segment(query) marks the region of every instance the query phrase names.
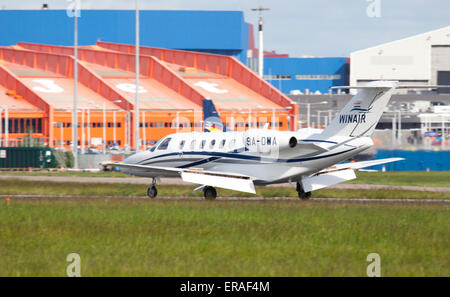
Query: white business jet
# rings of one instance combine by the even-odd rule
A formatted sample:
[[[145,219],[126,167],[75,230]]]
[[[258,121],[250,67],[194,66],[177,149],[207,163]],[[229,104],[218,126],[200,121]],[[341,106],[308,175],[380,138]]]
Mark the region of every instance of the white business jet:
[[[205,199],[214,199],[218,196],[215,187],[251,193],[255,194],[255,185],[264,185],[295,182],[299,198],[308,199],[313,191],[356,178],[354,170],[376,165],[402,160],[401,158],[392,158],[349,163],[342,163],[372,146],[373,142],[371,136],[387,104],[398,85],[396,81],[372,81],[363,86],[338,88],[357,88],[358,92],[323,131],[311,133],[309,129],[301,129],[297,131],[281,131],[268,129],[268,125],[259,129],[251,129],[241,132],[225,131],[225,126],[220,119],[211,100],[203,100],[205,132],[176,133],[168,135],[146,150],[137,153],[127,158],[121,163],[105,163],[101,165],[119,167],[122,172],[136,176],[154,178],[147,192],[148,196],[152,198],[157,196],[156,185],[161,177],[180,177],[183,181],[200,185],[195,190],[203,190]]]

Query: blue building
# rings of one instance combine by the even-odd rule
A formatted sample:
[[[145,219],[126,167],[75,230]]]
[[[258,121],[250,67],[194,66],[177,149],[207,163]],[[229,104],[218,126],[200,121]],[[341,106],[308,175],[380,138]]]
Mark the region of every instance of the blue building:
[[[140,15],[140,43],[144,46],[196,51],[233,56],[239,59],[242,63],[247,64],[248,49],[255,52],[252,26],[245,22],[243,11],[175,11],[141,10]],[[347,58],[299,58],[271,57],[265,59],[265,75],[267,80],[284,93],[289,93],[294,90],[298,90],[304,93],[306,88],[311,93],[327,93],[330,86],[348,84],[349,70]],[[2,29],[0,36],[0,46],[8,46],[23,42],[71,46],[74,42],[74,19],[69,17],[66,10],[0,10],[0,25]],[[131,44],[135,44],[135,10],[82,10],[79,20],[79,45],[93,45],[99,40],[109,42]]]
[[[174,49],[189,50],[213,53],[233,56],[246,63],[249,34],[249,26],[244,20],[243,11],[167,11],[141,10],[140,15],[140,43],[144,46],[160,47]],[[2,31],[0,38],[0,46],[6,46],[13,45],[19,42],[41,43],[55,45],[73,45],[74,19],[67,16],[66,10],[0,10],[0,24]],[[135,10],[82,10],[79,20],[79,45],[93,45],[98,40],[110,42],[131,44],[135,44]]]
[[[268,58],[264,58],[264,75],[265,79],[284,93],[295,93],[297,89],[302,93],[308,92],[311,93],[328,93],[331,86],[344,85],[348,85],[349,71],[349,62],[347,58],[297,58],[272,57]]]

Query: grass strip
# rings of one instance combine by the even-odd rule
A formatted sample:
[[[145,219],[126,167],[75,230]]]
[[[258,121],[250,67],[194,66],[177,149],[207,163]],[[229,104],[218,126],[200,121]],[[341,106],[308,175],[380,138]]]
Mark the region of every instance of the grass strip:
[[[450,226],[448,207],[437,206],[333,204],[288,201],[254,202],[120,200],[89,199],[77,200],[13,200],[9,204],[0,201],[0,276],[65,276],[67,266],[66,255],[75,252],[81,256],[81,276],[366,276],[367,263],[366,258],[369,253],[378,253],[381,258],[381,276],[448,276],[450,272],[449,234]]]
[[[8,179],[1,181],[0,195],[71,195],[94,196],[145,196],[148,186],[144,185],[134,184],[89,183],[89,184],[74,182],[28,181],[22,180]],[[349,189],[325,189],[313,192],[313,197],[330,198],[375,198],[382,199],[387,198],[406,199],[450,199],[450,192],[433,192],[378,189],[373,190]],[[218,189],[218,197],[298,197],[294,187],[256,187],[257,195],[222,189]],[[192,192],[195,187],[194,185],[160,185],[158,189],[159,196],[182,197],[202,197],[202,191]]]

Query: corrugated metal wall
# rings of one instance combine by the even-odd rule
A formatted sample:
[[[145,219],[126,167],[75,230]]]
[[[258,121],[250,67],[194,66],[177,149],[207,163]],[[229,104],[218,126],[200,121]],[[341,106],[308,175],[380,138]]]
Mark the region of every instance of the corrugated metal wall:
[[[347,85],[349,76],[348,58],[336,58],[264,58],[264,75],[289,75],[291,79],[279,79],[267,80],[276,87],[282,90],[283,93],[289,93],[293,90],[300,90],[303,94],[307,88],[312,93],[317,91],[324,93],[328,93],[330,86]],[[314,79],[318,74],[322,77]],[[333,78],[333,76],[338,77],[339,79]]]
[[[141,23],[140,32],[140,39],[141,45],[176,49],[196,50],[234,56],[244,63],[246,62],[246,53],[248,45],[248,25],[244,20],[243,12],[239,11],[156,11],[142,10],[140,16]],[[2,31],[0,38],[0,45],[6,46],[15,44],[19,42],[27,42],[60,45],[73,45],[73,18],[68,17],[65,10],[0,10],[0,24]],[[93,45],[98,40],[120,43],[135,44],[135,12],[131,10],[82,10],[79,22],[79,45]]]

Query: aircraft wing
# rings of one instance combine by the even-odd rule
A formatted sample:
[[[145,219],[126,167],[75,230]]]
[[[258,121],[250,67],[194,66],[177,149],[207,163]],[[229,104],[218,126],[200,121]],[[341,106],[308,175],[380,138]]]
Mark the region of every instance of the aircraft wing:
[[[322,170],[319,174],[326,172],[330,172],[335,171],[349,169],[359,169],[372,166],[384,164],[399,161],[404,160],[404,158],[385,158],[387,159],[382,159],[365,161],[348,163],[343,163],[335,165],[326,169]]]
[[[183,181],[191,183],[200,184],[206,186],[210,186],[256,194],[253,182],[254,178],[249,176],[231,173],[208,171],[203,170],[200,168],[195,169],[193,168],[188,169],[168,167],[152,166],[121,163],[104,162],[100,164],[103,166],[110,166],[131,169],[135,169],[143,171],[147,171],[158,174],[162,174],[170,172],[179,174]]]
[[[403,158],[386,158],[388,159],[383,159],[349,163],[338,164],[323,170],[312,176],[303,178],[301,180],[304,190],[307,192],[316,190],[335,185],[336,184],[357,178],[354,172],[354,169],[360,169],[366,167],[388,163],[397,161],[404,160]]]

